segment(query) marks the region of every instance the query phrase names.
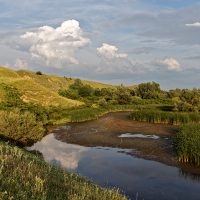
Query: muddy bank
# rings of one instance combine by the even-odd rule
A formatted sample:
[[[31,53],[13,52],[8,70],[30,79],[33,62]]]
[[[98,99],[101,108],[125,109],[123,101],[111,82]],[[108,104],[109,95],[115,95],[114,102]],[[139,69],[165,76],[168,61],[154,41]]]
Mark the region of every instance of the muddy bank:
[[[128,119],[128,115],[132,112],[116,112],[114,113],[109,113],[99,119],[85,122],[73,123],[67,123],[63,126],[53,130],[54,136],[58,140],[72,144],[77,144],[82,146],[91,147],[103,147],[118,148],[122,149],[121,153],[127,153],[124,149],[132,149],[128,154],[139,158],[143,158],[148,160],[152,160],[163,163],[167,165],[179,167],[187,171],[191,171],[191,165],[179,162],[177,159],[177,154],[173,141],[175,136],[175,132],[176,126],[172,125],[164,124],[156,124],[144,122],[133,121]],[[129,137],[118,137],[122,135],[128,133],[131,135],[138,134],[138,137],[133,138]],[[192,172],[200,174],[199,167],[193,167]],[[144,137],[145,135],[150,136],[158,136],[157,139],[148,137],[146,138]]]

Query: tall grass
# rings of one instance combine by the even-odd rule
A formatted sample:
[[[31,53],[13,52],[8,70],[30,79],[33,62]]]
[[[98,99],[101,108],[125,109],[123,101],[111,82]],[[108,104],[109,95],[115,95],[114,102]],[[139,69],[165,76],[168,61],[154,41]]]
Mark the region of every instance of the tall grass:
[[[178,152],[179,158],[180,161],[193,163],[199,165],[200,163],[200,127],[199,123],[198,125],[190,124],[192,125],[185,125],[179,126],[176,130],[176,135],[175,144]]]
[[[64,111],[61,113],[62,117],[66,119],[67,121],[74,122],[80,122],[89,120],[96,119],[101,116],[109,112],[126,111],[132,111],[138,109],[138,106],[132,105],[118,105],[114,106],[109,106],[93,108],[88,108],[76,110],[68,111]]]
[[[13,147],[7,144],[0,142],[0,199],[4,200],[9,199],[18,199],[22,200],[33,199],[53,200],[55,199],[59,200],[68,199],[97,199],[101,200],[106,199],[127,199],[126,197],[119,194],[118,190],[112,190],[104,189],[90,181],[84,178],[73,173],[68,172],[59,167],[49,164],[42,160],[41,158],[31,154],[17,147]]]
[[[134,112],[129,115],[129,119],[146,122],[157,123],[166,123],[175,125],[188,124],[192,124],[190,123],[196,124],[200,123],[200,114],[198,113],[184,113],[166,112],[161,111],[145,110],[141,110],[143,111],[138,111]]]

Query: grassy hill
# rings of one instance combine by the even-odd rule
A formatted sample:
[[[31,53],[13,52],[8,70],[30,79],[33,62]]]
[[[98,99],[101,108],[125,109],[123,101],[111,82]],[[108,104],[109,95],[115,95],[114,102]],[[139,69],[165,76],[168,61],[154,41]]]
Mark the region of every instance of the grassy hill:
[[[23,101],[28,102],[41,103],[44,105],[51,105],[49,104],[60,105],[58,104],[69,106],[73,106],[82,104],[82,102],[65,98],[58,95],[58,90],[61,89],[68,89],[70,84],[73,84],[75,79],[74,78],[70,78],[53,75],[45,75],[47,74],[37,75],[35,72],[24,70],[15,71],[4,67],[0,67],[0,83],[5,83],[14,87],[16,87],[23,96],[22,97]],[[82,80],[82,83],[86,85],[87,84],[94,88],[116,88],[115,86],[96,82],[84,80]],[[0,84],[0,101],[4,100],[5,93]]]
[[[65,98],[57,94],[58,89],[62,87],[63,86],[54,81],[46,75],[44,74],[40,76],[36,75],[34,72],[23,70],[15,71],[2,67],[0,67],[0,83],[5,83],[8,85],[12,85],[12,86],[17,88],[19,92],[23,95],[22,98],[25,102],[29,102],[31,101],[35,103],[40,103],[44,105],[51,105],[49,104],[59,105],[59,104],[67,106],[73,106],[82,104],[82,103],[78,101]],[[0,86],[0,101],[4,100],[5,93],[1,85]]]

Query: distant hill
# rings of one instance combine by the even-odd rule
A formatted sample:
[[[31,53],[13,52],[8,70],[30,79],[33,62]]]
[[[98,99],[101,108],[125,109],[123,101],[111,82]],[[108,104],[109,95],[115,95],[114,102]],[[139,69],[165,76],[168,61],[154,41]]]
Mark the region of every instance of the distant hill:
[[[61,104],[62,105],[71,106],[78,105],[82,104],[82,102],[65,98],[59,95],[58,94],[58,90],[62,88],[63,89],[68,89],[70,84],[74,83],[75,79],[53,75],[45,75],[47,74],[37,75],[35,72],[24,70],[15,71],[4,67],[0,67],[0,83],[5,83],[9,85],[11,85],[17,88],[21,94],[23,94],[22,98],[25,102],[29,102],[31,101],[35,103],[40,103],[44,105],[48,105],[52,104],[57,105]],[[90,81],[85,80],[81,80],[83,84],[87,84],[94,88],[116,88],[116,86],[101,83]],[[5,94],[3,90],[0,85],[0,100],[1,102],[4,98]],[[133,88],[136,86],[131,86],[129,88]]]

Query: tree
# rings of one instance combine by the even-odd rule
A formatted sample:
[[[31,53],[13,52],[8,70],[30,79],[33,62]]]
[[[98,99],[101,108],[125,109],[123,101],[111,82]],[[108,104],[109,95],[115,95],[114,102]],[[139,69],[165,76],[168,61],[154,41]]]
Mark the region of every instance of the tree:
[[[120,86],[118,86],[116,90],[114,92],[114,99],[118,101],[118,103],[122,105],[126,104],[130,104],[131,102],[132,97],[128,88],[127,88],[122,85]]]
[[[154,99],[159,98],[160,94],[161,91],[160,86],[158,83],[152,82],[153,83],[148,82],[147,83],[143,83],[139,84],[135,91],[136,95],[137,96],[141,97],[143,99],[152,99],[152,98]]]

